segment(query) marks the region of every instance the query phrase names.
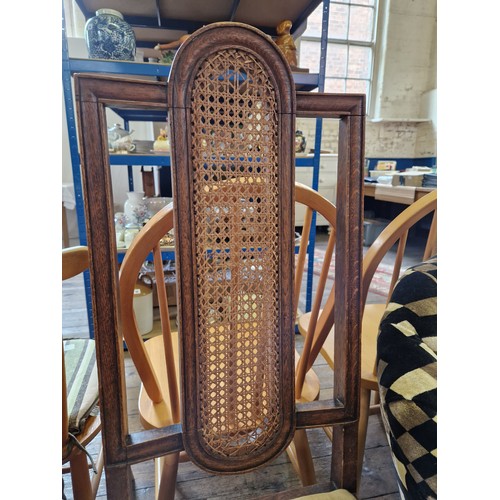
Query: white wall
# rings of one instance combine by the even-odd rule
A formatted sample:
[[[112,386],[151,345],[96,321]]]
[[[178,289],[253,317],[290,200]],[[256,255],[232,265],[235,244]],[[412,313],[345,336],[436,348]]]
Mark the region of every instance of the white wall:
[[[378,92],[375,96],[375,107],[374,118],[391,119],[425,118],[421,113],[422,108],[421,104],[422,96],[425,92],[436,88],[436,0],[383,0],[380,6],[385,8],[386,15],[381,19],[379,43],[385,48],[385,57],[382,65],[376,75],[378,86]]]

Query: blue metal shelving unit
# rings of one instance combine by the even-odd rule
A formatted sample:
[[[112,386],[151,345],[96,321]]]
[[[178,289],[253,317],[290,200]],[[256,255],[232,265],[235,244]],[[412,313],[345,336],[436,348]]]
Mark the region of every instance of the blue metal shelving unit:
[[[62,24],[62,70],[63,88],[73,176],[80,244],[86,245],[87,241],[82,187],[74,105],[72,93],[72,74],[86,72],[136,76],[147,76],[159,78],[165,78],[169,76],[170,66],[159,64],[104,60],[74,59],[69,57],[65,23],[64,7],[63,9]],[[297,89],[303,91],[324,90],[330,0],[322,0],[323,8],[320,65],[319,73],[295,73],[294,78]],[[122,165],[128,167],[129,187],[133,191],[132,165],[153,166],[170,166],[170,156],[134,155],[109,155],[110,165]],[[296,158],[296,167],[313,167],[312,189],[318,190],[322,130],[322,119],[318,118],[316,122],[314,156],[310,158]],[[157,111],[124,110],[115,110],[124,121],[125,129],[130,121],[165,121],[165,113]],[[314,215],[308,249],[308,269],[306,299],[306,310],[310,311],[313,280],[313,263],[316,232],[316,219]],[[89,272],[84,275],[90,335],[93,339],[93,324],[90,291],[90,283]],[[305,9],[294,25],[299,28],[320,2],[312,0],[306,3]],[[87,19],[95,14],[84,7],[84,2],[76,0]],[[165,258],[174,260],[174,252],[166,252]],[[123,261],[124,253],[118,253],[118,262]],[[148,26],[146,20],[141,18],[141,25]],[[172,26],[160,26],[166,28],[179,27],[173,22]],[[185,28],[192,32],[194,25]],[[132,24],[135,19],[125,17]],[[270,30],[259,26],[265,33]]]

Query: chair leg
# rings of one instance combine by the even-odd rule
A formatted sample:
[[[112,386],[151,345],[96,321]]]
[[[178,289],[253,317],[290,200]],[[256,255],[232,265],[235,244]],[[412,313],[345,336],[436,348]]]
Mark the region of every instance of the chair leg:
[[[104,449],[105,448],[101,447],[96,463],[97,474],[94,474],[91,481],[92,493],[94,499],[96,497],[102,474],[104,465]]]
[[[314,466],[306,431],[305,429],[300,429],[295,432],[293,440],[289,447],[287,449],[287,453],[294,468],[301,480],[302,485],[305,486],[311,485],[316,483],[316,478]]]
[[[370,409],[370,404],[371,390],[362,387],[360,393],[360,411],[358,433],[358,488],[360,484],[362,472],[367,432],[368,420]]]
[[[156,487],[156,498],[159,500],[173,500],[175,496],[176,479],[179,461],[179,453],[175,453],[167,455],[155,459],[155,473],[156,479],[155,483]]]
[[[92,499],[92,488],[87,459],[87,455],[80,449],[74,448],[71,455],[70,460],[69,458],[71,473],[71,478],[74,500],[88,500]]]

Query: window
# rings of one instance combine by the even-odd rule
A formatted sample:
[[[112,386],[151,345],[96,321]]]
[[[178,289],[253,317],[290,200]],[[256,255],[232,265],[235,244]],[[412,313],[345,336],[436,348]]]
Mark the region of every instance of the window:
[[[325,72],[325,91],[340,93],[365,93],[369,103],[373,67],[377,0],[330,0],[327,53]],[[308,68],[312,73],[319,73],[320,50],[323,4],[320,4],[313,13],[309,16],[306,30],[300,38],[299,53],[299,67]]]

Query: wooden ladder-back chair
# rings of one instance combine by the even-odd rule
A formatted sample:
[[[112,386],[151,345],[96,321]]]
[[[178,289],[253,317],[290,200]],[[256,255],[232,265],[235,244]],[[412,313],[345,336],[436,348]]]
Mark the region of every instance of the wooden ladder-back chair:
[[[174,478],[179,455],[184,449],[191,462],[212,473],[231,474],[248,471],[268,463],[288,447],[298,430],[333,425],[335,437],[332,447],[331,480],[312,491],[327,491],[343,488],[355,493],[359,374],[362,174],[364,129],[364,96],[296,92],[290,68],[272,39],[253,27],[235,23],[216,23],[195,31],[176,53],[165,95],[165,84],[92,75],[75,76],[82,161],[82,175],[87,201],[85,205],[95,300],[94,323],[97,341],[104,440],[106,447],[106,477],[108,498],[130,499],[132,477],[131,464],[165,456],[161,480]],[[302,403],[295,400],[294,296],[294,143],[296,115],[339,119],[339,171],[336,246],[336,265],[340,284],[336,288],[337,311],[336,362],[332,399]],[[115,240],[109,237],[113,227],[111,189],[104,126],[105,106],[122,106],[127,109],[169,109],[174,208],[165,207],[142,229],[122,265],[119,290]],[[157,243],[172,224],[175,230],[179,358],[179,388],[175,382],[175,361],[162,369],[173,375],[167,388],[155,373],[147,345],[129,331],[122,310],[131,308],[120,298],[126,282],[123,270],[147,234],[156,260],[161,259]],[[164,407],[164,423],[158,429],[144,419],[146,431],[128,433],[122,345],[122,332],[146,389],[156,408]],[[170,359],[175,351],[175,333],[165,327],[153,355]],[[172,495],[173,486],[160,484],[161,495]],[[134,264],[136,271],[145,247]],[[129,280],[138,278],[131,270]],[[161,298],[160,309],[168,305]]]
[[[85,448],[100,433],[101,427],[100,415],[89,414],[96,404],[97,392],[96,367],[94,341],[89,338],[63,340],[62,353],[62,459],[63,465],[69,462],[69,468],[63,468],[63,473],[70,472],[74,500],[89,500],[95,498],[103,469],[103,449],[101,445],[96,464],[92,464],[95,469],[91,477],[89,473],[88,454]],[[72,278],[88,269],[89,259],[88,249],[85,245],[63,249],[62,254],[62,281]]]
[[[379,325],[385,310],[387,303],[374,303],[366,304],[370,284],[377,269],[387,252],[397,244],[397,249],[392,272],[388,296],[388,300],[400,275],[408,237],[409,230],[430,213],[434,212],[422,260],[426,260],[436,252],[437,230],[437,190],[434,190],[412,204],[389,223],[368,249],[363,260],[362,289],[362,303],[363,313],[362,324],[361,387],[358,453],[359,479],[361,474],[368,422],[368,417],[370,413],[378,410],[377,405],[370,409],[371,391],[379,392],[376,375],[376,345]],[[334,342],[333,316],[328,314],[318,321],[313,344],[306,369],[310,368],[320,352],[331,367],[335,366],[334,355],[335,351]],[[311,327],[311,316],[308,312],[299,318],[299,331],[304,335],[309,335],[308,331]],[[324,309],[328,312],[332,308],[335,300],[331,293]],[[331,429],[326,428],[327,432],[331,438]]]

